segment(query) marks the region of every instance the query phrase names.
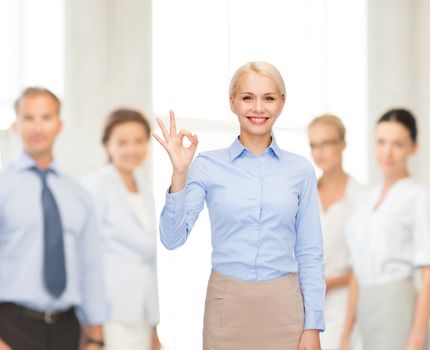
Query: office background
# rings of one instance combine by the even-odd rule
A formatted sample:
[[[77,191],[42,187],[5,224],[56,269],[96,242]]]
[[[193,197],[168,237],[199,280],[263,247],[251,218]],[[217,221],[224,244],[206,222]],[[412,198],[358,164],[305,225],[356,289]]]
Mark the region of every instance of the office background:
[[[114,108],[124,106],[142,109],[153,121],[156,116],[167,117],[170,108],[177,113],[179,127],[198,133],[200,141],[199,151],[229,146],[239,129],[228,105],[228,86],[231,75],[239,65],[251,60],[266,60],[275,64],[284,76],[287,87],[286,106],[275,131],[280,146],[309,157],[305,127],[314,116],[326,112],[338,114],[346,124],[348,147],[345,159],[345,169],[364,184],[377,182],[378,175],[372,152],[371,140],[375,119],[390,107],[409,107],[418,117],[420,150],[410,166],[414,176],[425,183],[430,183],[430,166],[427,160],[430,154],[430,63],[430,2],[426,0],[216,0],[0,0],[0,166],[5,164],[20,147],[9,126],[14,121],[13,102],[23,87],[31,85],[46,86],[60,95],[64,104],[63,114],[65,128],[56,148],[57,160],[63,170],[78,179],[107,162],[100,141],[101,129],[105,115]],[[208,218],[205,211],[199,220],[187,245],[172,253],[159,247],[159,261],[161,313],[160,336],[167,349],[195,349],[200,347],[205,290],[210,267],[210,242]],[[170,179],[170,164],[163,150],[154,142],[151,161],[141,173],[153,187],[159,211]]]

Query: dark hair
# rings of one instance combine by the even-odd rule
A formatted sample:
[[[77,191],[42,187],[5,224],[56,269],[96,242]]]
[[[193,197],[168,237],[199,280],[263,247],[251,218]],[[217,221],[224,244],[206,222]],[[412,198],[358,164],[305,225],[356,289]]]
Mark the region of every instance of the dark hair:
[[[143,126],[143,127],[147,133],[148,139],[151,134],[151,127],[149,122],[147,118],[140,112],[136,110],[130,109],[122,108],[113,111],[109,115],[106,120],[103,131],[102,140],[102,144],[106,145],[110,138],[113,130],[118,125],[129,122],[134,122],[138,123]]]
[[[417,143],[417,136],[418,134],[416,118],[414,116],[411,112],[405,109],[392,109],[383,114],[379,119],[377,123],[378,124],[385,122],[395,121],[401,124],[409,131],[411,139],[412,139],[413,143]]]
[[[27,87],[22,91],[20,95],[16,100],[14,104],[14,109],[17,116],[19,112],[19,106],[23,99],[30,96],[39,95],[47,95],[51,97],[54,101],[57,107],[57,111],[59,115],[61,111],[61,102],[57,95],[56,96],[53,92],[46,88],[42,87]]]

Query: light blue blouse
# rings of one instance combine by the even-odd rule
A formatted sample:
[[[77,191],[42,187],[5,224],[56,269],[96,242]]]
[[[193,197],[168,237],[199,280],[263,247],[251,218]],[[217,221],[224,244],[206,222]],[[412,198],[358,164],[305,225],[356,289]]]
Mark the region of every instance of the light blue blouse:
[[[290,273],[298,273],[305,306],[305,329],[317,329],[324,330],[324,306],[325,286],[323,274],[323,248],[315,174],[311,163],[302,157],[280,149],[273,138],[271,145],[257,158],[236,139],[229,148],[205,152],[197,156],[190,168],[186,187],[183,191],[166,195],[166,203],[161,215],[160,226],[161,241],[169,249],[174,249],[185,243],[196,220],[206,201],[210,217],[212,237],[212,264],[214,269],[222,274],[239,280],[258,281],[274,279]]]

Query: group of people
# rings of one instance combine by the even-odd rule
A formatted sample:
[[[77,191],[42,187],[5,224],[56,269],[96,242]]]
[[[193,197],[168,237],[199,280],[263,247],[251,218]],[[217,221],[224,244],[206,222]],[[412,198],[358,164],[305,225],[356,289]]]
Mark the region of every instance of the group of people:
[[[332,115],[320,115],[308,125],[308,134],[312,158],[323,174],[317,180],[311,161],[278,147],[272,128],[282,112],[286,98],[285,84],[279,71],[268,62],[249,62],[238,69],[232,78],[229,93],[231,111],[238,117],[240,133],[229,147],[196,154],[198,136],[184,129],[178,131],[173,111],[168,126],[157,118],[162,135],[152,134],[170,157],[173,171],[159,223],[159,236],[166,249],[176,249],[185,243],[204,205],[208,207],[211,225],[212,265],[206,296],[203,333],[203,350],[354,350],[425,350],[430,309],[430,198],[428,190],[412,178],[408,169],[408,160],[417,150],[417,128],[414,116],[405,109],[390,110],[379,119],[375,129],[374,151],[382,176],[381,184],[367,190],[343,170],[342,162],[346,131],[340,119]],[[157,228],[152,191],[135,172],[148,157],[151,127],[146,117],[136,110],[118,108],[108,116],[103,130],[102,141],[108,158],[106,167],[77,183],[62,173],[54,163],[53,146],[62,126],[60,115],[61,103],[56,95],[44,88],[27,88],[14,105],[17,117],[13,127],[22,141],[23,150],[0,173],[0,350],[78,350],[161,349],[156,329],[159,320],[156,257]]]
[[[312,156],[316,164],[323,172],[318,181],[318,187],[324,242],[326,294],[325,314],[327,331],[321,334],[322,349],[362,349],[366,350],[393,349],[426,349],[430,308],[430,196],[427,188],[414,180],[408,169],[408,160],[417,150],[417,127],[415,118],[409,111],[402,109],[392,109],[383,114],[377,122],[374,134],[374,152],[382,179],[381,183],[366,189],[344,171],[342,165],[342,154],[345,148],[345,128],[340,119],[332,115],[325,115],[315,118],[307,128]]]
[[[77,183],[61,172],[55,164],[53,153],[54,143],[62,128],[60,113],[61,103],[57,96],[47,89],[31,87],[25,90],[16,102],[15,108],[17,117],[13,127],[21,139],[23,150],[0,173],[0,349],[27,350],[93,350],[104,349],[109,350],[140,349],[157,350],[161,348],[156,329],[159,319],[156,260],[156,217],[152,192],[135,172],[145,161],[148,155],[151,130],[149,121],[139,112],[128,109],[117,109],[107,117],[102,138],[108,160],[104,168]]]

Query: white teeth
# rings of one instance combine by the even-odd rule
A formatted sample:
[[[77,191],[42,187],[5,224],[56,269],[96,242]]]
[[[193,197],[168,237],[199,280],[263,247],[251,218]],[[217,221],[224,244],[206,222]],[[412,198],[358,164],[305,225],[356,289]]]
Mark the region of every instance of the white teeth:
[[[248,117],[253,123],[257,123],[261,124],[265,122],[268,118],[264,117]]]

